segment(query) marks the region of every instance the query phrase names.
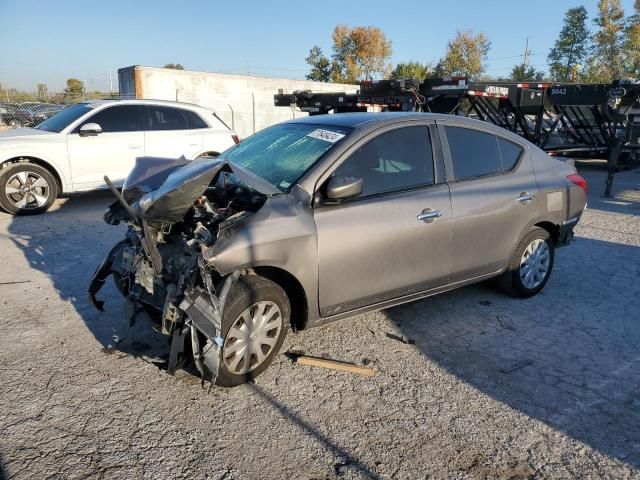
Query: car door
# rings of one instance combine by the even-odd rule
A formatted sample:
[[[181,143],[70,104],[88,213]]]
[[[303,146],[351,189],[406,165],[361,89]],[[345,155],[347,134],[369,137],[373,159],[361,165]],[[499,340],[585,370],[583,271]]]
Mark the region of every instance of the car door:
[[[145,152],[147,156],[178,158],[182,156],[192,159],[203,150],[203,138],[202,129],[193,128],[188,119],[188,113],[183,109],[175,107],[148,105],[144,107],[145,129]]]
[[[140,119],[141,109],[140,105],[114,105],[100,110],[83,121],[67,135],[67,148],[74,190],[88,190],[107,186],[102,178],[106,175],[117,185],[122,184],[135,163],[136,158],[144,155],[144,135],[140,127]],[[80,128],[87,123],[97,123],[103,131],[96,135],[80,135]]]
[[[496,272],[505,266],[523,230],[536,216],[536,197],[538,190],[533,171],[531,155],[527,148],[518,141],[465,125],[438,121],[441,134],[446,140],[443,145],[449,168],[448,177],[454,216],[452,266],[452,281],[462,280]]]
[[[355,176],[363,179],[363,193],[357,197],[334,205],[321,200],[315,205],[314,214],[318,234],[319,280],[319,306],[322,317],[326,317],[398,297],[429,289],[447,282],[451,267],[452,212],[447,184],[435,182],[433,144],[428,124],[413,124],[389,127],[355,144],[340,161],[331,176]]]

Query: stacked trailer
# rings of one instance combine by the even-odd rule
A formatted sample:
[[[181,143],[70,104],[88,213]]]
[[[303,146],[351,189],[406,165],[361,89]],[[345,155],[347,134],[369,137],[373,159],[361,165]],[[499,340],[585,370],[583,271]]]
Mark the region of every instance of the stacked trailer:
[[[492,123],[522,136],[552,155],[591,158],[607,155],[609,167],[605,195],[610,196],[613,177],[620,159],[629,162],[638,158],[640,130],[640,84],[620,81],[609,84],[565,84],[542,82],[468,82],[463,76],[447,79],[431,79],[421,83],[411,79],[371,81],[362,82],[358,93],[316,93],[305,91],[274,95],[275,106],[296,107],[312,115],[332,113],[378,111],[405,111],[441,113],[471,117]]]

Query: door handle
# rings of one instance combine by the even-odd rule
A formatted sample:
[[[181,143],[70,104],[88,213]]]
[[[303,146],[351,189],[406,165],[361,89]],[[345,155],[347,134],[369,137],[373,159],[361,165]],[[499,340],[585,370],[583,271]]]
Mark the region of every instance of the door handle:
[[[522,203],[524,203],[530,201],[534,199],[536,195],[528,192],[523,192],[515,199],[518,201]]]
[[[424,223],[429,223],[433,222],[436,218],[438,218],[442,216],[442,211],[438,210],[435,210],[431,208],[427,208],[417,215],[417,220],[422,221],[426,222]]]
[[[189,146],[198,146],[201,144],[197,142],[195,143],[189,143]]]
[[[141,144],[130,144],[129,143],[128,148],[133,149],[140,148],[141,146]]]

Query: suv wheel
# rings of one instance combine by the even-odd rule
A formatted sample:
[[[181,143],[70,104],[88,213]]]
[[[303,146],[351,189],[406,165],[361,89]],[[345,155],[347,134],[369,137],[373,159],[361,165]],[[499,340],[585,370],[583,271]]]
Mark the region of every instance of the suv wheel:
[[[539,227],[534,227],[522,238],[515,250],[506,272],[499,279],[500,285],[506,292],[514,296],[525,298],[533,296],[543,289],[550,276],[554,261],[554,245],[548,231]]]
[[[227,299],[222,323],[223,341],[216,384],[221,386],[230,387],[245,383],[261,374],[270,364],[279,351],[288,331],[290,322],[290,305],[287,295],[279,285],[263,277],[255,275],[247,275],[239,278],[232,288]]]
[[[0,170],[0,207],[11,214],[18,215],[38,214],[48,210],[55,200],[58,193],[57,182],[51,173],[41,166],[30,163],[19,163]]]

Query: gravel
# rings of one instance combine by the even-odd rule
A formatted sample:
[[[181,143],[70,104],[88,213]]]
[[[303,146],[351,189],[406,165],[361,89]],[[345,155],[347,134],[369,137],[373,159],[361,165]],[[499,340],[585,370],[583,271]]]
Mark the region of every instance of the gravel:
[[[102,291],[107,311],[101,315],[86,303],[86,287],[92,272],[124,229],[103,224],[100,216],[111,199],[107,194],[86,195],[58,201],[53,211],[41,216],[15,218],[0,214],[0,479],[135,478],[279,478],[314,479],[337,478],[640,478],[640,169],[617,174],[615,199],[603,200],[604,171],[590,165],[582,170],[591,185],[589,207],[577,229],[575,243],[557,252],[555,271],[542,294],[524,301],[507,297],[488,284],[472,286],[418,302],[338,322],[322,328],[289,335],[282,350],[369,365],[377,371],[374,378],[297,365],[282,354],[255,383],[232,389],[202,389],[198,378],[184,370],[170,377],[156,365],[168,352],[168,343],[141,320],[130,329],[122,313],[122,301],[111,284]]]

